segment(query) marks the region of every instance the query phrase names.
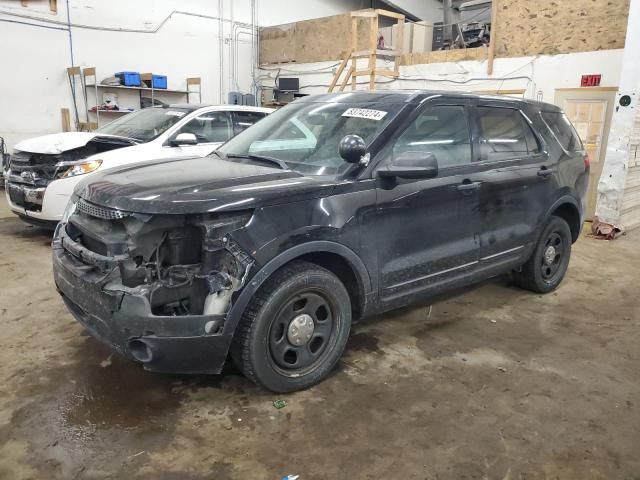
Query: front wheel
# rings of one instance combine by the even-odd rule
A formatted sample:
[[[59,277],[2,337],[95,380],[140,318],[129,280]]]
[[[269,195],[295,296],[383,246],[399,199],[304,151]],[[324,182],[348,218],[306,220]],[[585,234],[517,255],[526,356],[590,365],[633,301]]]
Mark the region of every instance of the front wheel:
[[[564,278],[568,267],[571,252],[572,238],[570,227],[565,220],[554,215],[546,225],[530,259],[524,264],[521,272],[514,272],[514,281],[521,287],[539,293],[547,293],[556,289]]]
[[[294,261],[277,272],[260,288],[248,305],[238,325],[231,351],[232,358],[244,375],[262,387],[275,392],[289,392],[304,389],[321,381],[333,368],[343,353],[349,334],[351,322],[351,305],[349,295],[341,281],[331,272],[314,264],[302,261]]]

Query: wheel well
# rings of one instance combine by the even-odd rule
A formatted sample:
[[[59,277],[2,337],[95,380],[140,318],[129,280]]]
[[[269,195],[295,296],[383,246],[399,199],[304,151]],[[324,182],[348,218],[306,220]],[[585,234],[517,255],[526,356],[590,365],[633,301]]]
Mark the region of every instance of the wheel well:
[[[364,289],[361,280],[352,266],[345,258],[337,254],[329,252],[312,252],[296,258],[296,260],[304,260],[322,267],[330,271],[340,279],[345,286],[349,295],[351,302],[353,317],[355,319],[359,318],[363,312],[364,304]]]
[[[577,208],[573,205],[569,203],[564,203],[559,206],[553,211],[552,215],[557,216],[564,219],[568,224],[570,228],[572,235],[573,242],[577,241],[579,237],[581,229],[580,214]]]

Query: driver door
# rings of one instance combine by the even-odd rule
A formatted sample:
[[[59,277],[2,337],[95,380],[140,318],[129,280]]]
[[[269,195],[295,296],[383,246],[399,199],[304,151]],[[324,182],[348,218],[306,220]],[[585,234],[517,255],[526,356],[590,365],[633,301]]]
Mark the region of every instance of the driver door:
[[[393,141],[386,158],[378,167],[383,167],[403,152],[433,153],[438,161],[438,174],[436,178],[422,179],[409,179],[395,178],[390,181],[377,176],[377,244],[381,301],[386,307],[401,304],[410,296],[438,291],[469,277],[478,261],[478,243],[472,220],[473,196],[477,194],[473,185],[466,181],[465,173],[472,165],[472,146],[468,107],[466,100],[446,102],[430,103],[421,109],[403,132]]]
[[[198,156],[203,157],[214,151],[215,149],[234,135],[233,124],[230,111],[212,111],[201,114],[190,120],[173,134],[170,138],[174,138],[181,133],[190,133],[195,135],[198,142],[196,145],[188,145],[172,146],[169,141],[165,142],[163,149],[164,158],[174,158]]]

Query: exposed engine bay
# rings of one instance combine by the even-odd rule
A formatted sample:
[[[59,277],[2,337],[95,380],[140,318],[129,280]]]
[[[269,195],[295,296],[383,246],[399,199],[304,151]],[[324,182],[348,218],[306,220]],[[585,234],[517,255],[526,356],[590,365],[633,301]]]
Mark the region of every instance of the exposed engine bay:
[[[91,267],[86,274],[92,282],[101,284],[108,290],[147,297],[153,316],[221,315],[227,312],[234,293],[242,287],[253,262],[253,258],[238,246],[231,234],[249,221],[251,213],[180,215],[151,215],[132,213],[104,208],[79,199],[75,204],[75,210],[54,240],[80,262]],[[222,326],[214,322],[205,326],[205,333],[213,333]]]
[[[96,136],[83,146],[60,153],[53,154],[43,153],[35,153],[24,151],[18,151],[11,155],[9,167],[13,176],[21,177],[22,172],[29,171],[33,173],[27,179],[21,178],[26,183],[30,183],[36,186],[46,186],[46,183],[63,176],[73,163],[99,153],[131,146],[137,144],[134,140],[110,136]]]
[[[36,153],[25,151],[17,151],[10,156],[7,179],[14,187],[10,189],[11,198],[14,203],[29,210],[40,211],[42,202],[42,194],[49,183],[60,178],[64,178],[77,162],[93,155],[112,150],[131,146],[138,143],[131,139],[111,136],[96,136],[83,146],[58,153]],[[26,196],[22,190],[23,186],[32,189],[41,189],[30,191]]]

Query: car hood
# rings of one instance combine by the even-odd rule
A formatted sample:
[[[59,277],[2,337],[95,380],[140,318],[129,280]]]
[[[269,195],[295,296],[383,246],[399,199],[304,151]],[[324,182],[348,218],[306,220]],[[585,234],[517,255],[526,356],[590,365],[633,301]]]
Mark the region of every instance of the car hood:
[[[134,164],[93,175],[77,186],[75,193],[87,201],[105,207],[144,214],[184,214],[240,210],[328,196],[336,185],[334,178],[309,176],[273,167],[239,163],[212,157],[189,158],[163,160]]]
[[[15,150],[39,154],[60,154],[67,151],[76,149],[84,146],[91,141],[97,138],[124,140],[134,145],[135,141],[129,138],[110,135],[101,134],[94,132],[66,132],[46,135],[25,140],[15,145]]]

